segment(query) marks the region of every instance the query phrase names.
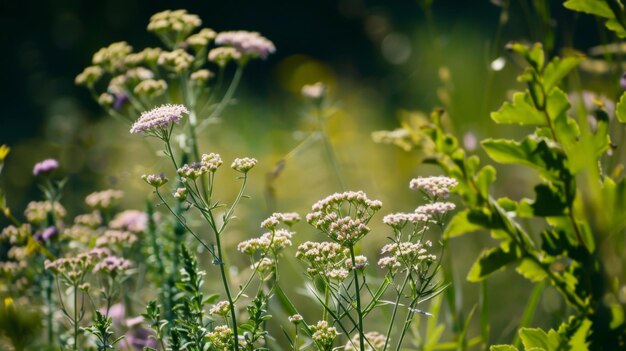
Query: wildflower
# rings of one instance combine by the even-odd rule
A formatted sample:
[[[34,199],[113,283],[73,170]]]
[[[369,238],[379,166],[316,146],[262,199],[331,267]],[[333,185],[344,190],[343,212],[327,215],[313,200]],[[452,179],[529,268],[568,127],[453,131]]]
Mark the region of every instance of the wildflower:
[[[263,257],[262,259],[257,262],[254,263],[250,268],[257,271],[262,273],[266,272],[270,270],[274,267],[275,262],[267,257]]]
[[[169,181],[167,177],[163,174],[155,175],[157,174],[151,174],[147,175],[143,174],[141,178],[148,184],[158,189],[160,187],[167,183]]]
[[[191,65],[194,59],[189,53],[182,49],[175,49],[174,51],[168,52],[162,52],[157,60],[157,64],[166,68],[167,69],[177,73],[186,72]]]
[[[278,226],[281,222],[289,226],[291,226],[295,224],[301,220],[301,218],[299,214],[295,212],[289,213],[274,213],[269,217],[261,223],[261,227],[268,229],[273,229]]]
[[[110,72],[123,68],[124,60],[125,57],[132,52],[132,47],[123,41],[121,42],[116,42],[111,44],[107,47],[102,48],[93,55],[92,62],[95,65],[101,66],[103,68],[107,71]]]
[[[4,241],[8,241],[12,245],[17,245],[25,243],[30,236],[32,232],[32,228],[30,224],[25,223],[18,227],[11,225],[4,228],[0,233],[0,240]]]
[[[456,206],[454,203],[446,202],[434,202],[434,203],[423,205],[415,209],[415,213],[420,213],[432,216],[438,215],[442,215],[450,211],[454,210]]]
[[[331,280],[333,280],[342,281],[346,279],[349,274],[348,270],[344,268],[340,268],[336,269],[332,269],[325,272],[324,272],[326,277]]]
[[[140,233],[145,231],[147,227],[148,220],[148,216],[145,212],[136,210],[126,210],[115,215],[115,216],[109,223],[109,228],[114,229],[129,231],[135,233]]]
[[[177,172],[180,176],[184,178],[188,178],[194,180],[209,172],[215,172],[223,163],[219,154],[212,153],[208,154],[202,154],[201,161],[188,165],[187,163],[177,170]]]
[[[35,165],[33,169],[33,175],[37,176],[41,175],[45,175],[50,173],[55,170],[59,167],[59,164],[57,160],[53,159],[47,159],[35,164]]]
[[[213,345],[216,350],[228,350],[232,344],[233,334],[231,328],[225,325],[221,325],[215,327],[212,332],[207,333],[206,336],[207,340]]]
[[[234,48],[226,47],[219,47],[211,50],[208,54],[208,60],[215,63],[219,66],[223,68],[231,61],[239,61],[241,58],[241,53]]]
[[[114,95],[107,93],[102,93],[98,98],[98,100],[97,100],[100,105],[108,107],[109,106],[113,105],[115,99]]]
[[[116,275],[125,273],[130,268],[131,264],[128,260],[115,256],[110,256],[105,258],[94,266],[93,273],[102,272],[107,273],[112,275]]]
[[[176,38],[185,37],[202,24],[201,19],[196,15],[187,13],[187,10],[180,10],[166,10],[155,14],[151,17],[147,28],[149,32],[154,32],[164,39],[165,42],[171,44],[171,38]]]
[[[221,317],[225,317],[229,314],[230,310],[230,303],[227,301],[220,301],[212,306],[209,310],[209,314],[223,316]]]
[[[186,200],[187,196],[187,192],[188,192],[186,188],[177,188],[173,196],[180,201],[182,201]]]
[[[124,75],[126,81],[136,82],[140,81],[149,80],[154,78],[154,73],[150,70],[143,67],[134,67],[136,68],[129,69]]]
[[[222,45],[232,46],[244,55],[251,58],[259,57],[263,59],[266,59],[268,55],[276,51],[274,44],[269,40],[261,35],[257,32],[241,31],[228,31],[219,33],[215,39],[215,44]]]
[[[58,230],[55,226],[49,226],[51,227],[47,227],[41,234],[40,237],[43,241],[47,241],[51,239],[58,234],[59,231]]]
[[[381,250],[381,254],[387,254],[387,256],[380,259],[378,263],[381,268],[386,268],[393,270],[402,266],[406,267],[411,270],[418,270],[427,269],[436,259],[435,255],[428,253],[427,247],[431,247],[432,243],[429,241],[423,242],[425,243],[419,242],[415,243],[411,242],[401,242],[386,244]]]
[[[133,244],[138,240],[137,236],[133,233],[127,231],[117,230],[106,230],[102,235],[97,238],[95,243],[97,247],[110,246],[116,245],[122,247],[127,247]]]
[[[124,194],[121,190],[108,189],[106,190],[92,193],[88,195],[85,199],[85,203],[92,208],[97,209],[109,209],[122,198]]]
[[[291,239],[294,233],[284,229],[280,229],[273,232],[264,233],[261,237],[247,240],[239,243],[237,249],[241,252],[249,255],[253,255],[256,252],[260,251],[264,253],[270,252],[276,252],[292,245]]]
[[[208,45],[210,41],[216,38],[216,32],[209,28],[203,28],[197,33],[189,36],[186,40],[187,43],[195,49],[193,50],[199,51]]]
[[[190,77],[191,80],[198,83],[203,83],[207,81],[213,77],[214,73],[206,69],[202,69],[197,71],[196,71],[191,74]]]
[[[48,213],[53,213],[57,219],[65,217],[66,213],[65,208],[61,204],[57,202],[44,201],[42,202],[30,202],[27,206],[24,213],[26,217],[29,222],[35,224],[39,224],[47,221],[48,217]]]
[[[402,229],[407,223],[411,223],[415,225],[421,222],[427,222],[430,218],[429,214],[424,213],[420,212],[415,212],[413,213],[395,213],[387,215],[383,218],[383,223],[393,228],[398,229]]]
[[[288,317],[289,322],[296,324],[298,324],[303,321],[303,317],[299,314],[296,314]]]
[[[322,320],[315,325],[311,326],[311,330],[314,332],[312,338],[314,341],[322,346],[321,349],[330,349],[335,339],[339,334],[335,327],[330,327],[327,321]]]
[[[103,74],[102,68],[98,66],[89,66],[84,69],[80,74],[76,76],[75,80],[75,84],[80,86],[85,85],[92,88],[94,84],[100,79]]]
[[[362,270],[368,265],[368,261],[367,257],[362,255],[357,255],[359,256],[355,256],[355,263],[353,267],[352,259],[351,258],[347,258],[345,262],[347,269],[351,270],[353,269]]]
[[[382,334],[378,332],[368,332],[363,335],[367,341],[365,343],[365,351],[384,351],[383,348],[385,345],[387,338]],[[355,334],[351,339],[351,341],[347,342],[344,348],[345,351],[357,351],[360,340],[359,334]]]
[[[308,85],[304,85],[301,90],[301,94],[305,97],[313,100],[317,100],[322,98],[325,94],[327,88],[325,84],[321,82],[319,82],[312,84]]]
[[[134,93],[140,96],[154,97],[162,95],[167,89],[167,83],[163,80],[159,80],[147,79],[143,80],[136,85],[133,90]]]
[[[184,114],[189,114],[189,112],[185,106],[181,105],[173,105],[167,104],[155,108],[149,111],[143,112],[138,120],[133,125],[130,130],[130,133],[137,134],[137,133],[150,134],[158,137],[165,138],[166,134],[166,129],[170,127],[175,123],[178,123],[182,118]]]
[[[241,173],[246,173],[250,170],[256,165],[257,161],[257,160],[253,158],[249,158],[245,157],[247,158],[236,158],[231,165],[231,168]]]
[[[334,242],[313,242],[309,241],[299,245],[296,254],[296,258],[308,264],[307,272],[311,275],[326,274],[327,272],[339,269],[345,269],[345,263],[349,258],[349,250]],[[340,274],[336,270],[335,275]]]
[[[429,196],[436,198],[441,198],[445,199],[449,197],[450,189],[458,185],[458,181],[453,178],[441,176],[434,176],[432,177],[421,177],[415,178],[410,181],[410,188],[413,190],[420,190]]]

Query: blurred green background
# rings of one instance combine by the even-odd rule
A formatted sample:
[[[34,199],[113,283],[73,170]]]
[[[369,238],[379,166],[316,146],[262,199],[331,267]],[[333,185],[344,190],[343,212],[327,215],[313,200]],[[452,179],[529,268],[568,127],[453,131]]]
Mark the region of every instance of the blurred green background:
[[[306,105],[299,95],[301,86],[321,80],[327,83],[337,108],[327,123],[349,189],[362,190],[385,203],[379,219],[386,213],[411,210],[421,203],[418,195],[408,191],[408,181],[419,174],[436,174],[439,170],[418,164],[419,155],[372,142],[371,131],[396,128],[400,115],[417,110],[427,112],[438,105],[447,108],[456,135],[472,148],[472,138],[522,135],[528,131],[523,128],[496,126],[488,119],[515,86],[520,67],[503,49],[508,40],[542,41],[551,55],[559,54],[562,48],[572,48],[583,52],[600,43],[604,33],[592,18],[567,11],[560,1],[511,1],[507,21],[502,23],[500,1],[436,1],[428,12],[419,1],[161,1],[115,0],[94,2],[73,0],[3,1],[0,9],[1,81],[0,144],[8,144],[12,149],[1,180],[16,214],[29,202],[39,196],[31,172],[33,163],[50,156],[61,160],[61,173],[71,178],[63,202],[72,215],[85,212],[84,196],[92,191],[112,187],[126,190],[126,207],[142,208],[151,191],[139,178],[142,173],[164,171],[167,161],[157,155],[157,145],[128,133],[129,126],[108,118],[84,88],[74,86],[74,77],[90,64],[92,53],[111,42],[125,40],[137,50],[158,44],[158,39],[145,31],[150,15],[161,10],[183,8],[202,17],[203,24],[217,31],[241,29],[258,31],[275,43],[278,52],[264,61],[253,62],[246,70],[236,104],[224,111],[221,123],[211,127],[201,140],[201,152],[219,152],[227,164],[236,156],[255,156],[261,163],[253,172],[249,194],[253,197],[240,208],[240,220],[228,240],[230,245],[259,234],[258,223],[274,210],[306,212],[314,201],[340,189],[319,144],[313,144],[289,159],[275,183],[267,184],[266,175],[307,134]],[[509,341],[519,318],[527,295],[531,285],[512,273],[497,275],[489,281],[491,294],[492,343]],[[468,310],[477,302],[477,287],[463,282],[469,266],[488,238],[469,235],[450,243],[463,309]],[[496,192],[517,199],[530,194],[535,175],[522,168],[499,167]],[[583,88],[590,86],[612,98],[618,93],[618,72],[611,71],[596,75],[583,75]],[[547,327],[563,307],[552,290],[545,293],[542,312],[534,322]],[[375,224],[363,251],[375,258],[387,235],[381,224]],[[228,202],[235,192],[234,174],[225,169],[219,194]],[[297,242],[320,239],[306,224],[299,224]],[[287,267],[287,275],[298,288],[301,277]],[[275,192],[268,197],[270,184]]]

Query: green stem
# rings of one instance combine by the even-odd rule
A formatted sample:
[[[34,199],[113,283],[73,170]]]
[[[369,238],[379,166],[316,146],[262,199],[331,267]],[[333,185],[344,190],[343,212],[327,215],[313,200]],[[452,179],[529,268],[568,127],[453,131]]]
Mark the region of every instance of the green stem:
[[[205,119],[198,125],[198,129],[201,131],[215,118],[219,117],[220,115],[232,99],[237,88],[241,80],[243,74],[244,66],[239,65],[237,69],[229,86],[225,94],[222,99],[217,106],[209,116],[209,117]]]
[[[231,314],[233,334],[235,346],[235,350],[239,350],[238,335],[238,330],[237,326],[236,313],[234,303],[231,294],[228,281],[225,270],[225,265],[223,261],[223,257],[221,244],[220,235],[216,233],[216,239],[217,253],[218,257],[221,276],[225,291],[227,299],[228,300]]]
[[[78,333],[79,329],[78,324],[78,287],[75,283],[74,286],[74,317],[73,321],[74,327],[74,350],[78,350]]]
[[[408,281],[409,275],[408,271],[406,275],[402,285],[401,289],[398,291],[397,296],[392,313],[392,314],[388,327],[386,334],[386,338],[384,346],[381,350],[387,350],[387,348],[394,323],[401,297],[404,290]]]
[[[365,351],[365,345],[363,327],[363,319],[361,307],[360,290],[359,280],[358,275],[358,270],[355,268],[353,268],[355,287],[356,308],[358,319],[358,325],[359,339],[360,351]],[[354,251],[354,246],[350,244],[350,254],[352,263],[352,267],[356,267],[356,263]]]
[[[320,133],[321,131],[323,145],[329,161],[330,162],[338,181],[341,191],[344,191],[346,188],[345,182],[342,176],[338,161],[335,153],[326,131],[321,108],[319,108],[318,117],[319,127]]]

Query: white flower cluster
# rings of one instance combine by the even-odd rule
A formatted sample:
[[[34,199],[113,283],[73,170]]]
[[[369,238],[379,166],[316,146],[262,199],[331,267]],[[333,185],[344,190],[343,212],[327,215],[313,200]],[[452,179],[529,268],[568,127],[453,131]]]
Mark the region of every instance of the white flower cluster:
[[[232,163],[230,167],[236,171],[244,174],[251,170],[257,163],[257,160],[253,158],[249,158],[245,157],[246,158],[236,158]]]
[[[320,211],[307,214],[307,221],[315,227],[328,235],[333,240],[337,242],[348,246],[354,243],[367,234],[370,230],[363,222],[360,218],[354,219],[348,216],[344,217],[339,217],[335,212],[325,213]]]
[[[141,178],[149,185],[158,188],[167,183],[170,180],[163,174],[148,174],[150,175],[143,174]]]
[[[410,189],[415,190],[420,190],[430,196],[437,198],[441,198],[445,199],[449,197],[451,189],[458,185],[458,181],[453,178],[442,176],[432,176],[430,177],[421,177],[415,178],[410,181]]]
[[[203,28],[197,33],[189,36],[185,41],[197,51],[199,51],[203,48],[207,46],[216,36],[216,32],[209,28]]]
[[[99,236],[96,240],[96,246],[99,247],[108,246],[112,246],[116,245],[122,247],[128,247],[135,243],[138,239],[135,234],[127,231],[115,230],[106,230],[103,235]]]
[[[214,328],[212,332],[207,333],[205,337],[213,346],[215,350],[227,350],[231,349],[233,336],[233,332],[231,328],[225,325],[219,325]]]
[[[129,132],[135,134],[139,133],[156,135],[181,120],[184,114],[189,114],[188,109],[182,105],[175,105],[167,104],[155,108],[149,111],[143,112],[138,120],[134,122]]]
[[[350,270],[355,269],[359,270],[363,270],[369,263],[367,257],[362,255],[357,255],[359,256],[355,256],[355,262],[354,266],[353,266],[351,258],[347,258],[345,262],[345,266]]]
[[[395,213],[387,215],[383,218],[383,223],[393,228],[401,229],[408,223],[416,224],[421,223],[427,222],[430,218],[429,214],[424,213],[420,212],[415,212],[413,213]]]
[[[208,55],[208,60],[217,64],[222,67],[226,66],[230,61],[239,61],[241,58],[241,53],[237,49],[230,47],[219,47],[211,50]]]
[[[147,30],[162,35],[176,38],[178,36],[184,37],[202,24],[201,19],[196,15],[187,13],[187,10],[167,10],[154,14],[150,19]]]
[[[109,223],[109,227],[113,229],[126,230],[131,232],[138,233],[144,232],[147,228],[148,222],[148,216],[145,212],[136,210],[127,210],[117,214]]]
[[[392,243],[385,245],[381,250],[381,254],[387,254],[388,256],[383,257],[378,261],[378,265],[382,268],[386,268],[393,271],[397,268],[404,267],[413,270],[419,270],[422,264],[429,265],[436,260],[436,256],[429,253],[426,247],[431,247],[433,242],[427,241],[423,243],[404,242]]]
[[[188,178],[194,180],[209,172],[215,172],[223,163],[223,162],[219,154],[213,153],[208,154],[202,154],[201,161],[188,165],[187,163],[177,170],[177,172],[180,176],[184,178]]]
[[[266,257],[262,257],[258,262],[253,263],[250,267],[253,270],[263,273],[267,272],[273,269],[275,263],[273,260]]]
[[[321,82],[316,83],[302,86],[301,93],[304,97],[315,100],[321,98],[325,95],[327,88],[325,84]]]
[[[363,191],[347,191],[349,192],[337,193],[330,195],[323,199],[316,202],[312,207],[312,211],[323,211],[325,212],[340,209],[343,204],[346,203],[356,206],[356,210],[360,209],[364,210],[366,209],[379,210],[382,206],[382,202],[378,200],[370,200]]]
[[[294,233],[284,229],[278,229],[276,231],[265,233],[259,238],[253,238],[239,243],[237,249],[241,252],[250,255],[252,255],[257,252],[267,253],[270,252],[276,252],[284,248],[292,245],[291,239]]]
[[[281,222],[288,226],[292,226],[301,220],[301,218],[299,214],[295,212],[291,212],[289,213],[274,213],[269,217],[261,223],[261,227],[267,229],[271,230],[276,228]]]
[[[103,248],[96,248],[73,257],[59,258],[53,261],[47,260],[44,263],[45,269],[50,271],[55,274],[61,274],[66,281],[74,283],[80,282],[84,276],[93,265],[100,260],[110,257],[110,250]]]
[[[93,212],[86,214],[79,215],[74,218],[74,223],[78,225],[85,226],[91,228],[96,228],[102,224],[102,218],[99,211],[93,211]]]
[[[152,98],[164,94],[168,86],[165,80],[146,79],[141,81],[134,87],[133,92],[139,96],[146,96]]]
[[[107,47],[102,48],[93,55],[92,60],[93,65],[97,65],[101,67],[110,72],[123,68],[125,57],[132,52],[132,48],[127,42],[121,41],[123,42],[115,42],[111,44]]]
[[[120,274],[126,272],[131,266],[131,262],[123,258],[115,256],[108,256],[94,266],[94,273],[103,272],[109,274]]]
[[[383,351],[387,338],[382,334],[378,332],[368,332],[364,334],[366,340],[365,347],[365,351]],[[347,342],[344,348],[344,351],[355,351],[359,350],[358,346],[360,341],[360,337],[358,333],[352,337],[350,342]]]
[[[45,222],[47,220],[47,216],[49,212],[54,212],[55,217],[58,219],[65,217],[66,213],[65,208],[61,204],[57,202],[43,201],[37,202],[33,201],[28,203],[24,213],[29,223],[38,224]]]
[[[349,272],[352,268],[351,260],[349,257],[349,250],[334,242],[314,242],[308,241],[299,245],[295,257],[308,264],[307,273],[311,275],[321,275],[328,278],[336,280],[343,280],[348,277]],[[367,259],[358,258],[357,265],[367,265]]]
[[[257,32],[241,31],[228,31],[219,33],[214,42],[219,45],[231,46],[238,50],[242,54],[254,58],[259,57],[263,59],[266,59],[268,55],[276,51],[274,44],[268,39],[264,37]]]
[[[322,320],[315,325],[310,326],[313,332],[312,339],[317,343],[321,345],[324,350],[331,347],[335,339],[339,334],[335,327],[330,326],[327,321]]]
[[[420,206],[416,208],[415,213],[419,213],[424,214],[430,216],[442,215],[450,211],[454,210],[456,206],[454,203],[446,202],[436,202],[427,204]]]
[[[165,51],[161,53],[157,61],[157,64],[169,70],[174,72],[179,73],[187,71],[193,62],[194,61],[194,57],[182,49],[176,49],[170,52]]]
[[[177,188],[174,194],[173,195],[176,199],[180,201],[184,201],[187,198],[188,192],[187,188],[180,187],[182,188]]]
[[[224,317],[225,317],[229,314],[230,310],[230,303],[227,301],[219,301],[219,302],[213,305],[209,310],[209,314],[214,315],[218,315]]]
[[[288,317],[289,322],[296,324],[297,324],[303,321],[303,317],[299,314],[296,314]]]

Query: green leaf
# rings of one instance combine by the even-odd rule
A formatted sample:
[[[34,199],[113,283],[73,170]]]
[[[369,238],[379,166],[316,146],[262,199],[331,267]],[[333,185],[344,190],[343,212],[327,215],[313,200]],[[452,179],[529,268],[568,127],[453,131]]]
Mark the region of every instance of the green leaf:
[[[610,8],[606,2],[602,0],[569,0],[564,3],[565,7],[571,10],[582,12],[610,19],[614,18],[614,15]]]
[[[522,328],[519,332],[522,342],[526,350],[534,348],[538,348],[547,351],[558,351],[561,340],[559,334],[555,331],[551,329],[548,333],[538,328]]]
[[[478,172],[475,177],[475,182],[482,197],[487,199],[489,195],[489,188],[491,184],[495,181],[496,177],[496,171],[494,167],[487,165]]]
[[[565,211],[568,207],[567,201],[564,197],[563,193],[547,184],[538,184],[535,188],[536,198],[532,205],[534,215],[540,217],[560,216],[565,215]]]
[[[546,92],[550,93],[551,89],[555,87],[560,83],[562,79],[566,77],[569,72],[576,67],[579,63],[585,59],[585,57],[581,55],[577,56],[571,56],[562,58],[556,57],[547,65],[546,66],[543,73],[544,81],[544,88]]]
[[[626,38],[626,31],[622,25],[615,19],[614,18],[607,20],[605,23],[606,28],[616,33],[617,36],[622,39]]]
[[[501,124],[537,125],[545,125],[546,121],[545,116],[535,108],[531,97],[528,92],[518,92],[513,95],[512,102],[504,102],[499,110],[491,113],[491,117],[494,122]]]
[[[477,282],[481,281],[491,274],[506,267],[507,265],[516,261],[520,258],[520,254],[515,246],[512,244],[508,251],[505,251],[503,247],[501,246],[483,251],[478,259],[473,265],[468,274],[467,280],[473,282]]]
[[[543,270],[539,264],[529,259],[523,259],[519,266],[515,269],[519,274],[530,280],[534,282],[541,282],[547,277],[547,273]]]
[[[517,351],[519,350],[515,347],[511,345],[493,345],[490,347],[490,351]]]
[[[471,211],[467,209],[466,210],[459,212],[452,218],[447,226],[445,231],[443,235],[445,239],[456,237],[483,229],[485,227],[477,223],[473,223],[469,220],[468,215]]]
[[[512,42],[507,44],[507,48],[523,57],[534,68],[538,71],[541,71],[543,67],[545,61],[545,57],[542,45],[541,43],[535,43],[532,47],[516,42]]]
[[[581,325],[571,337],[569,340],[569,351],[589,351],[588,343],[586,340],[592,326],[592,322],[587,319],[582,321]]]
[[[626,92],[624,92],[620,98],[620,99],[616,106],[616,111],[615,111],[617,119],[622,123],[626,123]]]

